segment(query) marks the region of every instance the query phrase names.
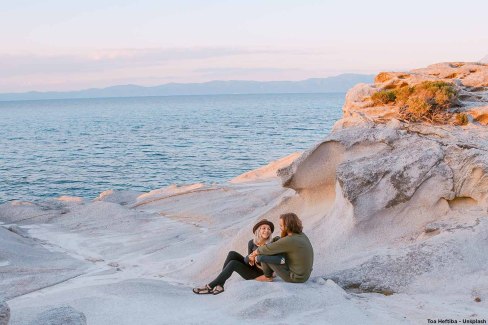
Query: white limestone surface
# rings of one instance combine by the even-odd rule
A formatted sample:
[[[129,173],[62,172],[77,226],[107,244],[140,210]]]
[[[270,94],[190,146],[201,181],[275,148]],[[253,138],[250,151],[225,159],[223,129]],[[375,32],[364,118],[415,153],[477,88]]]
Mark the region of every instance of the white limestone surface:
[[[10,307],[10,324],[28,324],[58,308],[75,310],[85,317],[88,324],[231,324],[253,322],[265,324],[428,324],[428,319],[471,320],[488,320],[488,133],[485,122],[488,79],[488,65],[456,62],[439,64],[405,73],[389,73],[376,85],[357,85],[347,96],[343,117],[331,133],[303,154],[293,154],[254,171],[242,175],[224,184],[171,186],[146,193],[107,190],[93,201],[68,197],[41,203],[10,202],[0,206],[0,291]],[[228,251],[233,249],[245,255],[247,242],[252,236],[252,226],[263,217],[278,224],[279,214],[294,211],[303,220],[304,228],[314,247],[315,259],[311,280],[304,284],[289,284],[278,279],[270,283],[246,281],[233,274],[221,295],[194,295],[190,288],[208,283],[217,275]],[[410,123],[397,119],[397,107],[372,107],[367,99],[375,91],[398,79],[413,84],[427,80],[453,80],[463,96],[457,109],[471,115],[467,125]]]

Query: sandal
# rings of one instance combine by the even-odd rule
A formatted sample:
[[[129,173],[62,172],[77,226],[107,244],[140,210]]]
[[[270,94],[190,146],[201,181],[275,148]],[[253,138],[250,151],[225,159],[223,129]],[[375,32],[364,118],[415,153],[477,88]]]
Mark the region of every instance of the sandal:
[[[193,288],[193,293],[198,294],[212,294],[213,292],[213,290],[208,284],[203,287],[199,288]]]
[[[219,285],[218,285],[214,287],[212,291],[213,295],[216,295],[221,293],[224,292],[224,287]]]

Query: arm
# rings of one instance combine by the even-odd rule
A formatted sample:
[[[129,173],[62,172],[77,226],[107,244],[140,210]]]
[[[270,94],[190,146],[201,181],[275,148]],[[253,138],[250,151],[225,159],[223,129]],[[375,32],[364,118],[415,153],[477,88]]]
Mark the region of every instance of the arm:
[[[252,253],[253,251],[253,240],[251,239],[248,243],[248,255]]]
[[[255,255],[252,254],[254,253],[253,250],[254,244],[252,238],[248,243],[248,257],[247,255],[244,259],[245,263],[246,263],[252,266],[255,264]]]
[[[257,254],[268,255],[274,255],[282,253],[286,253],[289,249],[290,245],[290,237],[285,237],[264,246],[261,246],[256,250]]]
[[[258,255],[259,254],[260,254],[258,250],[257,249],[255,250],[251,253],[249,254],[254,257]],[[277,236],[272,239],[272,243],[273,243],[277,241],[282,237],[279,236]]]

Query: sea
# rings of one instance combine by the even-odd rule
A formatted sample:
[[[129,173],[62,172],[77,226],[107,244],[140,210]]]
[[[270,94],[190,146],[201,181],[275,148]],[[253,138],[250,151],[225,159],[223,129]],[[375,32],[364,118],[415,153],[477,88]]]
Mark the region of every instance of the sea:
[[[321,94],[283,94],[215,95],[115,98],[48,100],[0,102],[0,203],[16,200],[38,202],[63,195],[76,196],[92,199],[107,189],[121,190],[148,191],[174,184],[182,185],[202,182],[207,184],[222,183],[234,177],[297,151],[306,150],[326,137],[334,124],[342,115],[345,93]]]

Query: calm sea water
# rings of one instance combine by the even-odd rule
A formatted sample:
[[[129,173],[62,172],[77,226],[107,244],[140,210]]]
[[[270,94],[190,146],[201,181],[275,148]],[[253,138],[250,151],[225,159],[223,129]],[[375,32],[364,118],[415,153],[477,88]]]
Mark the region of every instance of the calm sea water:
[[[0,102],[0,202],[16,199],[34,201],[65,195],[94,198],[102,191],[109,189],[146,191],[173,184],[206,183],[219,183],[296,151],[307,149],[327,135],[335,121],[340,118],[344,94],[292,94],[189,96],[58,100]]]

